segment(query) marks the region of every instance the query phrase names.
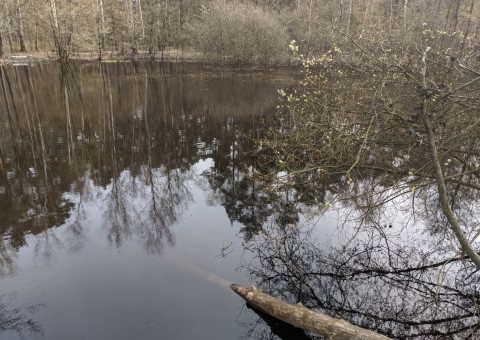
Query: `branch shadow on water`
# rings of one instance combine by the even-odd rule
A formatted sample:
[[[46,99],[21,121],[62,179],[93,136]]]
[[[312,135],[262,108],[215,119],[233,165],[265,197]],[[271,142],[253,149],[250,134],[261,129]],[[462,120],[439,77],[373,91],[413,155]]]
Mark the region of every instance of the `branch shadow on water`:
[[[44,331],[41,325],[29,316],[32,314],[40,310],[45,307],[45,304],[37,304],[18,307],[12,307],[13,304],[16,297],[16,293],[6,294],[0,295],[0,334],[6,332],[17,333],[22,340],[26,336],[38,338],[43,337]]]

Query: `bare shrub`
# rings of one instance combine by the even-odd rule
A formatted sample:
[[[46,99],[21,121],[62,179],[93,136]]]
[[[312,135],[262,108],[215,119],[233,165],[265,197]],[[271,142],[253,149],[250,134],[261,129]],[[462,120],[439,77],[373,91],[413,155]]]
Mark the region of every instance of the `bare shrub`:
[[[211,5],[202,7],[196,20],[186,26],[187,39],[193,47],[209,56],[228,62],[244,64],[249,63],[257,63],[264,64],[277,62],[285,58],[289,39],[285,29],[280,22],[277,16],[258,7],[246,4],[225,4],[216,0]]]

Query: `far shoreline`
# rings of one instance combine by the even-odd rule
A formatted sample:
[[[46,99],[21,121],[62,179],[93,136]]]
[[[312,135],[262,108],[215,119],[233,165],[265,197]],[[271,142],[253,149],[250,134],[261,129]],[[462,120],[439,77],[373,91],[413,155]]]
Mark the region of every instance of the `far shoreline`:
[[[85,61],[106,63],[129,62],[146,62],[150,61],[161,62],[189,62],[215,66],[219,67],[241,69],[297,69],[300,65],[298,61],[292,58],[288,60],[284,60],[280,62],[267,64],[255,62],[234,62],[226,60],[222,61],[217,58],[210,58],[200,52],[189,49],[183,49],[169,48],[163,51],[158,52],[153,55],[145,51],[123,53],[115,51],[106,51],[102,52],[102,57],[100,60],[98,51],[83,51],[70,54],[69,60],[76,61]],[[2,60],[0,58],[0,64],[29,64],[41,62],[55,62],[59,61],[58,54],[54,51],[41,51],[37,52],[21,52],[5,53]]]

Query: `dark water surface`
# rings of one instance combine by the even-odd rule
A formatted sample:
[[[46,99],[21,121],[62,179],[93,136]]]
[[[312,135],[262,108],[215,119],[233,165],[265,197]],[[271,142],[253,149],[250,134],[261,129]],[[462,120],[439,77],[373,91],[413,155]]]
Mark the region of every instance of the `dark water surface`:
[[[262,139],[267,127],[285,129],[294,110],[277,116],[277,91],[296,82],[289,73],[277,71],[228,71],[192,64],[75,63],[68,68],[48,63],[26,66],[1,65],[0,76],[0,339],[316,339],[313,335],[287,327],[250,309],[228,287],[229,281],[244,285],[256,284],[263,291],[292,303],[298,303],[395,338],[427,339],[477,339],[480,331],[480,272],[459,253],[439,212],[434,189],[425,188],[419,195],[413,189],[387,202],[366,217],[360,209],[369,197],[348,199],[350,187],[344,178],[333,176],[331,181],[318,180],[318,168],[287,174],[277,146],[267,146],[276,140]],[[464,221],[477,225],[476,196],[457,197],[456,205],[466,207]],[[382,173],[365,176],[359,184],[378,183],[380,196],[392,189],[383,186]]]
[[[82,63],[65,70],[53,63],[3,68],[0,113],[0,332],[0,339],[36,338],[55,339],[236,339],[249,336],[249,325],[255,318],[253,312],[245,313],[243,301],[229,290],[226,281],[249,285],[249,278],[237,268],[242,261],[248,261],[242,247],[246,227],[227,214],[229,204],[236,201],[235,190],[219,191],[211,182],[221,181],[224,187],[234,187],[238,172],[236,160],[244,145],[251,147],[276,107],[277,90],[293,80],[281,72],[225,72],[187,64],[112,64]]]

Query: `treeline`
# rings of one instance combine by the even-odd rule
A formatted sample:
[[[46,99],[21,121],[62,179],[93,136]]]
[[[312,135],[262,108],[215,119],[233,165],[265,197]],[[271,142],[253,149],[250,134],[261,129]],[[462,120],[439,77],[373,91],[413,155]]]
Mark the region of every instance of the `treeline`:
[[[105,51],[126,56],[143,53],[152,57],[161,57],[166,49],[191,50],[200,52],[208,58],[226,62],[270,64],[285,61],[288,56],[287,46],[291,40],[296,40],[300,50],[307,54],[331,49],[333,43],[350,39],[370,37],[377,40],[413,43],[424,40],[426,29],[448,36],[458,36],[475,41],[479,33],[480,8],[476,0],[426,0],[422,1],[392,0],[159,0],[3,0],[0,6],[0,58],[6,53],[55,51],[60,59],[67,59],[81,52],[97,52],[99,58],[105,58]]]

